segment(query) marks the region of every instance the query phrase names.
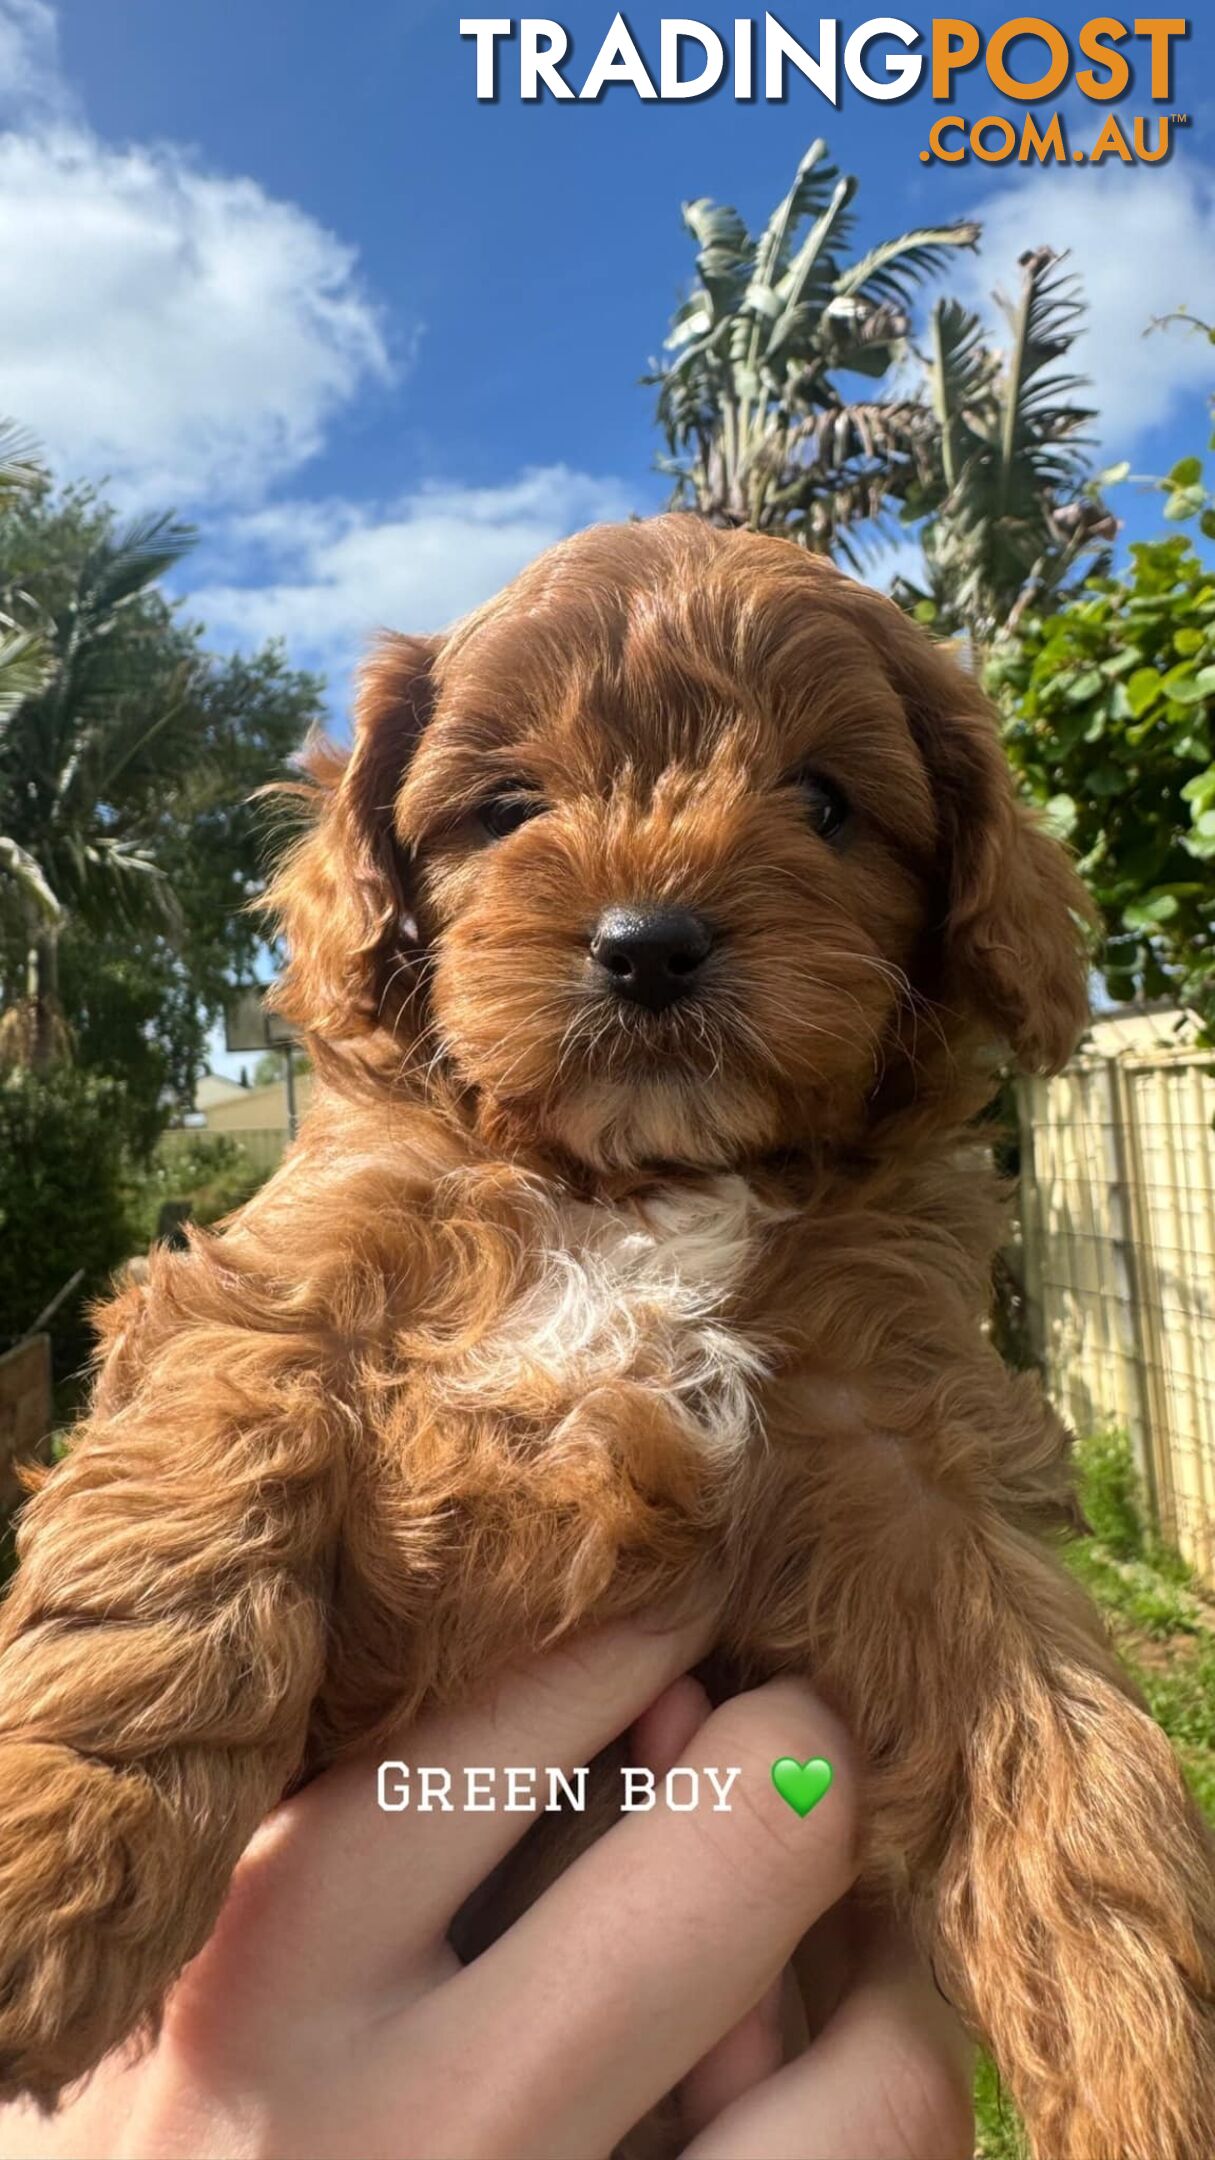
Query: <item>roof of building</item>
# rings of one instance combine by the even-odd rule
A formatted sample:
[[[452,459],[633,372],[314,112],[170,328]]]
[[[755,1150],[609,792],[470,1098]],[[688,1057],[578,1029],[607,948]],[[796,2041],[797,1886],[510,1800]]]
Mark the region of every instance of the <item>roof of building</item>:
[[[1200,1022],[1192,1010],[1173,1004],[1139,1008],[1125,1007],[1114,1009],[1095,1018],[1082,1047],[1085,1052],[1105,1056],[1122,1054],[1150,1054],[1158,1050],[1183,1049],[1194,1044],[1200,1031]]]
[[[229,1099],[246,1091],[239,1082],[207,1070],[202,1075],[198,1081],[194,1093],[194,1108],[203,1112],[210,1106]]]

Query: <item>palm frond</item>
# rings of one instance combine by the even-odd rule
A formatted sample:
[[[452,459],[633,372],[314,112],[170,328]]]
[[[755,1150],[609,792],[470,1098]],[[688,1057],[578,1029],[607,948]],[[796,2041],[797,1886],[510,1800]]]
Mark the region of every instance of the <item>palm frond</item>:
[[[196,543],[196,530],[167,513],[133,522],[117,538],[106,542],[88,561],[81,582],[80,604],[94,622],[131,601],[171,570]]]
[[[826,162],[828,145],[820,137],[812,143],[799,162],[792,185],[772,215],[754,250],[753,281],[765,287],[775,287],[788,262],[795,234],[806,217],[821,218],[835,190],[839,179],[838,170]]]
[[[49,679],[52,661],[44,639],[35,631],[12,630],[8,633],[0,632],[0,736],[5,725],[24,702],[41,691]]]
[[[47,477],[34,438],[12,420],[0,420],[0,501],[40,487]]]
[[[918,228],[875,246],[840,275],[836,289],[841,296],[853,295],[907,307],[916,287],[945,268],[953,250],[975,248],[982,229],[972,220],[957,220],[943,226]]]
[[[57,926],[63,919],[64,909],[33,855],[19,845],[11,836],[0,834],[0,893],[6,883],[48,923]]]
[[[918,460],[929,452],[936,439],[935,423],[928,408],[916,399],[857,401],[811,416],[790,428],[787,439],[790,452],[818,462],[825,473],[835,474],[859,460],[883,469],[888,487],[901,460]]]
[[[978,317],[953,301],[940,302],[933,313],[925,363],[927,390],[940,431],[937,479],[914,494],[914,509],[932,513],[922,533],[929,582],[944,627],[964,629],[981,645],[1014,618],[1027,593],[1060,592],[1084,555],[1093,556],[1108,536],[1110,519],[1088,475],[1090,408],[1082,402],[1085,381],[1066,364],[1086,317],[1078,282],[1060,267],[1065,259],[1044,247],[1021,256],[1022,281],[1017,303],[997,296],[1011,335],[1004,354],[990,348]],[[1067,514],[1081,495],[1087,500],[1083,520]]]
[[[910,296],[959,247],[972,247],[978,233],[970,222],[918,228],[880,245],[850,264],[857,181],[831,164],[824,141],[812,143],[758,239],[751,239],[739,214],[703,198],[684,207],[685,224],[697,243],[697,286],[675,315],[658,379],[658,409],[677,501],[720,523],[784,532],[808,547],[853,555],[852,528],[873,523],[929,479],[932,410],[921,400],[848,397],[837,378],[845,372],[867,375],[876,386],[888,376],[911,330]]]
[[[194,542],[194,531],[168,514],[137,521],[116,537],[107,537],[83,559],[70,597],[58,614],[54,628],[54,671],[37,714],[37,747],[41,769],[56,790],[64,789],[91,736],[120,703],[128,683],[121,648],[111,636],[122,611],[137,603]]]
[[[1075,404],[1074,393],[1084,386],[1082,377],[1045,372],[1066,356],[1082,323],[1084,310],[1075,277],[1059,270],[1064,259],[1045,247],[1022,254],[1023,283],[1018,306],[1002,303],[1013,335],[1002,390],[1003,403],[997,512],[1005,510],[1015,487],[1018,464],[1032,466],[1042,445],[1076,438],[1093,413]],[[1084,463],[1077,450],[1071,464],[1047,457],[1046,465],[1056,476],[1074,467],[1078,480]]]
[[[707,197],[683,204],[683,223],[697,243],[696,269],[703,293],[694,293],[683,314],[703,315],[706,327],[737,304],[746,285],[753,258],[753,244],[742,219],[733,206],[717,204]]]
[[[839,177],[818,213],[811,228],[776,284],[754,277],[746,299],[754,306],[758,295],[771,295],[768,311],[775,330],[782,316],[791,316],[804,305],[808,295],[817,290],[819,297],[818,315],[827,305],[836,286],[836,266],[830,252],[830,243],[844,238],[846,214],[856,192],[857,182],[850,176]]]
[[[48,847],[46,869],[66,909],[97,919],[108,919],[129,928],[173,929],[179,921],[179,909],[169,875],[148,852],[144,841],[109,835],[94,823],[92,829],[65,826]]]
[[[941,299],[933,310],[929,328],[929,354],[926,365],[928,391],[940,434],[943,471],[947,490],[956,487],[968,452],[983,416],[990,420],[994,413],[994,384],[999,362],[985,344],[980,319],[954,299]]]

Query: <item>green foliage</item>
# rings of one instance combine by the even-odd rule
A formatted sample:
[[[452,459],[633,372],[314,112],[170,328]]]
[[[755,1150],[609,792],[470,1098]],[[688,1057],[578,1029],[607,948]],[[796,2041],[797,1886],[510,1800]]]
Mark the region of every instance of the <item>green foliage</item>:
[[[1099,1428],[1078,1443],[1076,1450],[1078,1496],[1092,1535],[1071,1548],[1073,1559],[1103,1603],[1117,1608],[1134,1625],[1157,1635],[1193,1627],[1198,1608],[1193,1592],[1193,1574],[1185,1561],[1152,1527],[1130,1438],[1114,1425]]]
[[[670,453],[663,466],[677,478],[675,501],[721,523],[779,532],[819,552],[834,549],[853,560],[850,529],[875,516],[911,473],[933,418],[919,400],[905,396],[854,398],[844,384],[850,375],[880,384],[905,353],[913,291],[944,266],[952,249],[974,246],[979,228],[964,222],[906,232],[853,259],[850,255],[857,181],[831,166],[822,140],[812,144],[762,234],[752,235],[736,210],[704,198],[683,205],[684,222],[697,247],[697,283],[671,323],[663,361],[647,379],[659,385],[658,416]]]
[[[234,1136],[203,1131],[167,1133],[138,1183],[131,1211],[141,1245],[148,1245],[157,1232],[162,1207],[169,1202],[190,1201],[192,1220],[206,1228],[251,1198],[264,1178]]]
[[[137,1162],[129,1138],[139,1119],[119,1081],[62,1062],[43,1075],[21,1068],[0,1077],[0,1348],[25,1331],[78,1268],[84,1271],[82,1282],[50,1322],[57,1381],[66,1379],[84,1364],[92,1348],[86,1306],[104,1292],[120,1262],[152,1243],[165,1202],[189,1201],[193,1219],[206,1228],[251,1197],[265,1177],[234,1137],[204,1132],[170,1135],[148,1165]]]
[[[27,619],[32,605],[15,577],[0,581],[0,726],[25,698],[38,694],[47,679],[51,660],[39,623]],[[0,420],[0,511],[31,498],[36,499],[45,489],[47,481],[31,440],[11,422]],[[10,872],[15,869],[16,857],[7,864]]]
[[[975,2160],[1026,2160],[1027,2147],[1016,2111],[1001,2085],[993,2063],[986,2055],[981,2055],[977,2066],[974,2089],[978,2136]]]
[[[1210,1822],[1215,1823],[1215,1751],[1208,1749],[1192,1749],[1182,1744],[1179,1750],[1186,1779],[1193,1796]],[[1209,1673],[1204,1684],[1204,1690],[1208,1695],[1215,1690],[1215,1673]]]
[[[1142,1556],[1145,1546],[1145,1527],[1139,1501],[1139,1482],[1129,1437],[1114,1427],[1094,1432],[1077,1450],[1079,1496],[1083,1511],[1095,1538],[1118,1559],[1130,1559]]]
[[[83,1283],[50,1323],[57,1373],[63,1374],[81,1364],[90,1349],[85,1304],[104,1289],[113,1269],[133,1250],[134,1232],[129,1214],[128,1159],[125,1141],[126,1108],[120,1083],[61,1064],[45,1075],[19,1070],[0,1078],[0,1337],[6,1341],[23,1333],[77,1269],[84,1269]]]
[[[0,567],[5,578],[20,573],[52,657],[47,682],[12,713],[0,742],[0,793],[4,829],[34,857],[61,906],[88,915],[106,912],[128,926],[145,919],[172,920],[172,886],[143,848],[140,812],[151,792],[186,769],[190,758],[175,657],[157,650],[148,633],[169,611],[153,588],[192,543],[193,533],[165,517],[143,520],[119,532],[108,517],[87,511],[75,524],[40,497],[0,525]],[[58,606],[46,604],[27,554],[31,525],[47,519],[76,544],[65,595]]]
[[[1215,753],[1211,725],[1215,686],[1215,579],[1184,534],[1132,546],[1127,573],[1088,579],[1078,598],[1061,612],[1023,618],[1017,635],[997,647],[986,676],[1006,715],[1005,739],[1014,766],[1058,833],[1069,841],[1105,922],[1107,983],[1114,999],[1171,997],[1193,1005],[1215,1022],[1215,884],[1209,866],[1215,856]]]
[[[265,1052],[257,1061],[252,1076],[252,1086],[259,1087],[279,1083],[285,1080],[285,1059],[280,1051]],[[312,1069],[310,1059],[303,1051],[295,1050],[293,1057],[293,1070],[297,1080]]]
[[[1127,1437],[1109,1429],[1087,1438],[1077,1450],[1081,1499],[1096,1535],[1076,1541],[1068,1550],[1068,1563],[1097,1599],[1121,1653],[1153,1713],[1178,1748],[1188,1779],[1204,1807],[1215,1797],[1215,1610],[1183,1560],[1151,1527]]]
[[[276,647],[248,656],[213,657],[160,589],[156,579],[189,542],[188,533],[164,520],[120,532],[108,508],[86,490],[54,498],[46,490],[0,505],[0,590],[20,576],[27,608],[43,626],[55,667],[44,689],[20,702],[0,731],[0,999],[14,1006],[24,992],[33,943],[41,986],[56,996],[78,1062],[124,1080],[130,1144],[146,1155],[173,1099],[188,1101],[208,1031],[235,982],[251,979],[262,932],[244,905],[258,887],[265,853],[265,816],[248,798],[279,775],[319,712],[320,683],[289,668]]]
[[[1189,1750],[1215,1755],[1215,1641],[1205,1639],[1192,1659],[1180,1660],[1166,1669],[1141,1671],[1139,1677],[1153,1713],[1177,1744]],[[1213,1765],[1205,1765],[1208,1776]]]
[[[1103,1606],[1120,1614],[1127,1624],[1152,1640],[1168,1641],[1180,1634],[1197,1634],[1205,1623],[1197,1616],[1198,1603],[1185,1586],[1183,1563],[1157,1565],[1153,1560],[1120,1562],[1094,1542],[1088,1542],[1073,1553],[1073,1569]]]
[[[1090,476],[1088,423],[1096,416],[1076,400],[1084,382],[1066,367],[1073,344],[1083,328],[1084,308],[1076,278],[1060,273],[1060,259],[1047,247],[1021,256],[1021,290],[1015,302],[996,294],[1009,330],[1004,352],[987,345],[980,317],[946,297],[934,308],[924,362],[929,402],[937,425],[932,456],[905,496],[902,519],[921,528],[926,574],[922,585],[898,579],[893,595],[918,618],[946,634],[966,633],[980,647],[1002,631],[1027,604],[1056,600],[1081,561],[1114,537],[1116,526]]]

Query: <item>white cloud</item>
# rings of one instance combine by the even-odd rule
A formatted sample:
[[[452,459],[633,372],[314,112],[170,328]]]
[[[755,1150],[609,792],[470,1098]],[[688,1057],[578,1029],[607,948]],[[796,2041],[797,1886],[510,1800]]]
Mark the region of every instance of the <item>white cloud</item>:
[[[71,110],[73,102],[59,71],[57,16],[47,0],[0,0],[0,115],[8,118],[63,117]]]
[[[325,670],[340,709],[361,650],[378,626],[435,630],[489,596],[547,544],[591,521],[626,516],[633,504],[621,485],[558,465],[535,468],[498,487],[428,484],[391,503],[283,498],[283,486],[322,445],[331,420],[366,384],[392,375],[383,326],[358,280],[355,252],[294,204],[273,199],[255,180],[209,172],[174,144],[107,145],[91,131],[60,74],[56,10],[49,0],[0,0],[0,113],[16,123],[0,141],[0,409],[33,431],[64,476],[107,477],[110,494],[123,502],[200,508],[205,542],[186,570],[197,579],[187,603],[217,645],[248,646],[281,636],[295,661]]]
[[[478,488],[433,483],[383,508],[339,500],[278,505],[231,520],[220,551],[213,551],[211,578],[190,591],[188,606],[215,642],[245,645],[283,636],[295,661],[325,669],[340,697],[368,636],[382,626],[422,632],[439,629],[487,598],[546,546],[592,521],[626,518],[633,505],[622,483],[557,466],[530,470],[504,486]]]
[[[252,179],[209,174],[174,145],[109,147],[74,117],[56,68],[54,11],[41,0],[0,0],[0,105],[21,121],[0,143],[0,409],[37,433],[55,464],[71,475],[108,476],[126,501],[251,502],[320,449],[331,418],[368,381],[391,373],[383,327],[357,276],[355,253],[295,204],[274,200]]]
[[[1169,419],[1185,394],[1210,387],[1210,349],[1204,340],[1175,331],[1143,337],[1149,321],[1187,302],[1198,315],[1215,284],[1215,174],[1188,159],[1184,142],[1168,166],[1043,170],[1020,178],[983,199],[976,212],[983,225],[982,253],[953,275],[961,296],[988,313],[990,288],[998,282],[1010,294],[1017,290],[1017,257],[1027,248],[1043,244],[1072,252],[1070,267],[1080,274],[1089,307],[1089,327],[1074,351],[1079,370],[1092,378],[1092,391],[1081,395],[1099,409],[1099,435],[1110,456],[1121,455],[1148,429]]]

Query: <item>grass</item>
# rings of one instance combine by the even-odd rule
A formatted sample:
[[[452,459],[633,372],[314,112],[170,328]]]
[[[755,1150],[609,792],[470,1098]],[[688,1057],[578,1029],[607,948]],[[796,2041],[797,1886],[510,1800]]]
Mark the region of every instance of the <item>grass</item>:
[[[1095,1535],[1076,1541],[1067,1551],[1068,1564],[1097,1600],[1120,1654],[1159,1722],[1174,1744],[1191,1788],[1207,1815],[1215,1822],[1215,1602],[1204,1595],[1179,1557],[1152,1534],[1141,1507],[1129,1442],[1115,1431],[1094,1435],[1079,1448],[1081,1499]],[[990,2061],[981,2060],[976,2078],[977,2160],[1025,2160],[1025,2145],[1012,2101],[1003,2092]]]

